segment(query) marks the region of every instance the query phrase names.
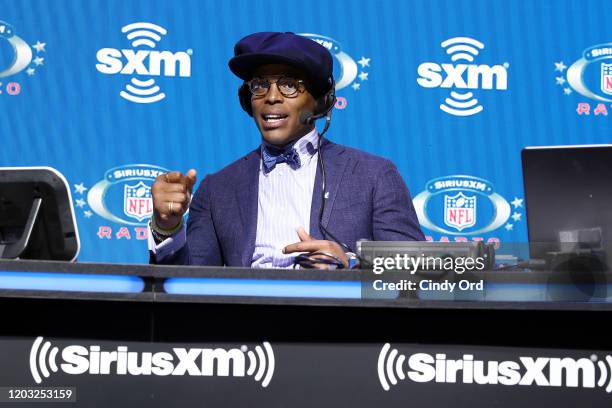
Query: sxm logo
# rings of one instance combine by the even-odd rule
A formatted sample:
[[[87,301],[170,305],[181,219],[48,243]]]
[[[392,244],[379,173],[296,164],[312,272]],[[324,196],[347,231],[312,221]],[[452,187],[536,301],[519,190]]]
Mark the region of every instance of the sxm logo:
[[[155,82],[155,77],[191,77],[191,57],[193,50],[188,48],[185,52],[160,51],[154,50],[167,32],[165,28],[151,23],[139,22],[124,26],[121,31],[126,34],[126,38],[131,41],[132,49],[101,48],[96,54],[98,63],[95,68],[103,74],[114,75],[132,75],[131,82],[125,85],[125,90],[120,92],[120,96],[129,101],[142,104],[156,103],[167,96]]]
[[[563,61],[555,62],[555,77],[556,85],[560,86],[565,96],[570,96],[574,92],[594,102],[579,102],[576,109],[577,115],[589,115],[605,117],[612,107],[612,43],[591,46],[584,50],[581,58],[576,61],[568,68]]]
[[[505,224],[511,216],[511,206],[505,198],[495,191],[493,184],[487,180],[473,176],[463,175],[451,175],[430,180],[425,186],[425,190],[415,196],[413,202],[420,222],[422,226],[434,232],[451,235],[477,235],[493,231]],[[517,198],[513,202],[515,210],[511,217],[515,222],[521,220],[521,213],[517,211],[523,201]],[[512,230],[512,224],[506,224],[505,229]]]
[[[30,372],[35,382],[39,385],[53,374],[61,373],[69,375],[106,375],[159,376],[238,377],[251,377],[264,388],[268,386],[274,373],[275,365],[275,356],[270,343],[264,342],[251,350],[245,344],[238,348],[172,348],[171,350],[154,352],[130,351],[127,346],[119,346],[111,350],[103,350],[99,344],[86,346],[75,344],[62,347],[55,346],[49,341],[45,341],[43,337],[37,337],[32,344],[29,357]]]
[[[46,43],[38,41],[31,46],[19,36],[13,26],[5,22],[0,20],[0,41],[6,40],[10,46],[9,56],[5,59],[11,62],[4,68],[4,53],[0,53],[0,79],[4,78],[13,77],[24,71],[28,77],[34,76],[39,68],[44,65],[45,58],[39,55],[45,52]],[[9,81],[4,85],[0,80],[0,95],[4,93],[11,96],[19,95],[22,90],[22,83],[18,81]]]
[[[477,114],[484,109],[471,90],[491,90],[504,91],[508,89],[508,72],[509,64],[495,65],[473,64],[475,58],[485,47],[482,42],[468,37],[454,37],[441,42],[441,46],[450,57],[452,63],[425,62],[419,65],[417,70],[419,77],[416,82],[423,88],[440,88],[451,89],[450,94],[439,107],[442,111],[455,116],[469,116]]]
[[[454,383],[487,385],[524,386],[581,388],[585,389],[598,387],[604,389],[608,393],[612,392],[612,356],[607,355],[600,359],[594,354],[588,358],[556,357],[540,357],[520,356],[517,360],[494,361],[477,360],[473,354],[465,354],[459,359],[450,359],[444,354],[417,353],[407,356],[392,348],[390,344],[386,342],[379,353],[377,368],[377,375],[382,388],[387,392],[400,381],[407,380],[417,383]]]

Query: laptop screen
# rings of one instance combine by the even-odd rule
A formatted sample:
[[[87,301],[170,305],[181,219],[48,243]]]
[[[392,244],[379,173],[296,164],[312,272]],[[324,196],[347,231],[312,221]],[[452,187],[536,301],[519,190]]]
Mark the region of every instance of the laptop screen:
[[[550,252],[574,252],[595,251],[603,254],[610,253],[610,238],[612,238],[612,145],[585,145],[575,146],[528,147],[522,150],[522,160],[530,250],[530,258],[535,259],[545,259]]]

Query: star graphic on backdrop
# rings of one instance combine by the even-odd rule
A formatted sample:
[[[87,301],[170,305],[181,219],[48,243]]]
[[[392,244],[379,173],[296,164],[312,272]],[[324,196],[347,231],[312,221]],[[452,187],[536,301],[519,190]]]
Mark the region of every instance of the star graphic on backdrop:
[[[352,86],[352,88],[356,91],[360,89],[360,84],[358,83],[354,83]]]
[[[507,223],[509,224],[506,224],[504,228],[508,231],[513,230],[513,224]]]
[[[361,81],[364,81],[368,79],[368,76],[369,74],[365,72],[362,72],[358,75]]]
[[[33,68],[28,68],[26,71],[27,75],[29,76],[33,76],[35,72],[35,69]]]
[[[522,214],[517,212],[514,212],[511,217],[512,217],[512,219],[516,222],[520,221],[521,219]]]
[[[513,208],[518,208],[523,206],[523,199],[519,199],[518,197],[515,197],[513,201],[510,203],[515,207]]]
[[[82,199],[77,199],[76,202],[77,207],[82,208],[86,205],[86,201]]]
[[[565,69],[567,69],[567,66],[561,61],[559,62],[555,62],[555,71],[564,72]]]
[[[366,58],[362,56],[362,57],[358,62],[362,67],[363,68],[370,66],[370,62],[371,58]]]
[[[84,184],[82,183],[78,184],[74,184],[75,192],[79,194],[83,194],[87,189],[84,185]]]
[[[565,87],[563,91],[565,95],[567,95],[571,94],[572,90],[568,87]]]
[[[42,43],[39,41],[37,41],[37,43],[31,46],[37,51],[37,53],[41,52],[45,52],[46,51],[45,49],[46,43]]]
[[[45,58],[39,57],[35,57],[33,61],[36,66],[38,66],[43,65],[44,59]]]
[[[555,78],[556,80],[556,84],[558,85],[562,85],[567,81],[562,77],[557,77]]]
[[[85,212],[84,210],[84,215],[86,218],[90,218],[93,214],[91,211],[87,210]]]

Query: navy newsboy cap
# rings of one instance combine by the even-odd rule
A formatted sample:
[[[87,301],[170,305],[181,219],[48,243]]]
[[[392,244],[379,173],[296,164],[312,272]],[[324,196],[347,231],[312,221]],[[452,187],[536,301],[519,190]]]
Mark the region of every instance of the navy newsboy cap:
[[[229,66],[232,72],[240,78],[246,81],[251,79],[255,71],[259,66],[267,64],[287,64],[295,67],[305,73],[309,87],[309,91],[316,97],[323,95],[329,90],[333,82],[333,58],[327,49],[318,43],[308,38],[289,32],[259,32],[247,36],[238,41],[234,48],[234,56],[229,62]]]

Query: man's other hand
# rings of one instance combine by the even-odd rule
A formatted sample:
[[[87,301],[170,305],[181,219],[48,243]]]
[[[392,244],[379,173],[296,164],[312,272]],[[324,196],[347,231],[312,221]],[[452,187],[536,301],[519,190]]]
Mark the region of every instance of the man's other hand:
[[[311,253],[318,252],[323,252],[328,253],[337,257],[341,260],[345,268],[348,267],[348,260],[347,256],[341,247],[336,242],[325,240],[315,240],[305,231],[303,227],[300,227],[297,232],[300,241],[289,245],[282,249],[284,254],[299,252]],[[321,263],[315,263],[313,266],[318,269],[327,269],[331,267],[327,264]],[[330,260],[330,258],[324,255],[313,255],[312,258]]]

